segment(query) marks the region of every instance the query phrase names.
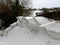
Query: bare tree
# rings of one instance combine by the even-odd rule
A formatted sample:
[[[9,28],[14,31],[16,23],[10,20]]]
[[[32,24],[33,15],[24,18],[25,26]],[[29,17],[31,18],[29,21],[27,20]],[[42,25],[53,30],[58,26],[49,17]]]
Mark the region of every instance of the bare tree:
[[[19,0],[20,5],[21,5],[25,7],[31,7],[32,5],[31,4],[31,0]],[[10,6],[17,0],[0,0],[0,3],[4,3],[8,5],[9,6]]]
[[[19,0],[21,6],[22,5],[25,7],[29,7],[31,4],[31,0]]]

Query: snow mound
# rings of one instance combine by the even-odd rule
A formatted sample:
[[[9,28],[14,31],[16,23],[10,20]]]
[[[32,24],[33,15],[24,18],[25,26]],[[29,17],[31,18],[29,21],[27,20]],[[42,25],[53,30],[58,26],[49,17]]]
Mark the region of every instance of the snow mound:
[[[23,17],[22,17],[17,20],[19,21],[17,21],[20,28],[27,27],[32,33],[32,31],[36,33],[37,33],[37,32],[39,29],[39,24],[33,16],[33,18],[28,20],[27,18]]]
[[[60,39],[60,23],[59,23],[55,21],[45,24],[39,26],[41,27],[45,27],[46,29],[46,30],[51,37],[56,39]]]

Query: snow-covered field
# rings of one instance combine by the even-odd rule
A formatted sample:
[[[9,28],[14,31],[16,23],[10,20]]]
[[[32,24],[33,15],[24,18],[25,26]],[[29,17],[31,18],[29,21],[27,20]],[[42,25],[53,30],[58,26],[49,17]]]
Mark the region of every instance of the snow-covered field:
[[[7,28],[5,32],[7,32],[7,33],[5,33],[5,35],[4,36],[0,36],[0,45],[60,45],[60,40],[57,39],[53,39],[52,37],[49,36],[48,32],[46,31],[46,27],[48,27],[47,29],[50,29],[48,26],[45,26],[46,24],[49,24],[51,21],[48,20],[49,20],[43,17],[36,17],[36,19],[38,22],[37,23],[41,24],[37,26],[39,29],[38,30],[36,29],[36,30],[33,30],[36,27],[36,25],[35,25],[36,23],[34,23],[35,22],[32,17],[26,17],[26,19],[28,19],[29,22],[32,22],[30,23],[31,25],[30,26],[27,25],[27,26],[26,25],[24,26],[24,25],[22,25],[22,23],[21,24],[23,27],[21,28],[21,26],[19,25],[19,23],[17,25],[16,22],[15,23],[11,24],[11,26]],[[32,28],[33,24],[35,27],[34,28]],[[52,27],[55,25],[52,25]],[[34,32],[34,31],[37,31],[37,32]],[[54,22],[53,20],[52,22]],[[25,24],[25,21],[24,24]],[[43,26],[43,25],[45,25]],[[56,28],[56,26],[55,27]],[[29,27],[31,27],[29,28]],[[17,21],[18,22],[18,21]],[[53,23],[54,24],[54,23]],[[32,29],[31,28],[32,28]],[[52,29],[52,28],[51,28]],[[32,31],[33,30],[33,31]]]

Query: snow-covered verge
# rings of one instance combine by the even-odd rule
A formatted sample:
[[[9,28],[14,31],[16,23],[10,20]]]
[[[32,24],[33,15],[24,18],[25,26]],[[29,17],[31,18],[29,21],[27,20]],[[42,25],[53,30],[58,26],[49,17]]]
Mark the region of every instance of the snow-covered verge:
[[[0,45],[60,45],[60,40],[56,40],[56,39],[51,38],[48,34],[48,32],[46,30],[50,28],[48,28],[46,29],[47,26],[47,22],[49,27],[50,27],[50,23],[52,25],[52,27],[55,25],[52,25],[51,21],[48,20],[48,19],[46,19],[45,18],[43,19],[43,17],[36,17],[36,19],[39,22],[39,24],[41,24],[41,25],[38,25],[37,26],[35,25],[36,24],[36,21],[35,20],[33,20],[33,18],[31,17],[30,18],[29,17],[28,18],[26,17],[26,19],[28,19],[28,21],[27,24],[26,24],[25,20],[23,21],[23,19],[22,18],[19,18],[22,19],[22,20],[20,20],[20,21],[22,21],[22,22],[19,22],[19,20],[18,21],[10,25],[10,27],[9,27],[4,31],[7,32],[7,34],[5,33],[6,35],[5,36],[2,36],[2,37],[0,36]],[[29,26],[27,24],[28,24],[28,22],[31,22],[29,23]],[[38,32],[34,32],[34,31],[38,31]],[[41,26],[41,25],[44,25],[44,26]],[[19,22],[18,24],[16,23]],[[33,30],[32,32],[31,30]],[[43,20],[45,20],[43,21]],[[46,23],[44,24],[44,23]],[[20,25],[20,24],[22,24]],[[41,22],[41,23],[40,22]],[[54,23],[53,23],[54,24]],[[26,26],[27,25],[27,26]],[[36,27],[36,28],[35,27]],[[38,27],[38,28],[37,27]],[[36,28],[37,28],[37,29]],[[34,29],[34,30],[33,30]]]

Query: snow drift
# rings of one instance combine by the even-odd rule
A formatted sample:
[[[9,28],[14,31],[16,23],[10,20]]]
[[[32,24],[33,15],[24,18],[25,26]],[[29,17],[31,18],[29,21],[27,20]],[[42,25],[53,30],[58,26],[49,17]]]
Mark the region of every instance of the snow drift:
[[[1,37],[0,35],[0,43],[1,45],[60,45],[60,40],[56,40],[51,38],[53,36],[53,38],[60,36],[60,34],[59,34],[60,33],[59,30],[57,31],[57,30],[55,30],[55,28],[59,28],[60,29],[59,27],[60,27],[59,23],[57,24],[56,21],[53,21],[52,22],[47,19],[45,19],[45,20],[43,19],[43,17],[35,17],[36,18],[28,17],[28,18],[27,17],[21,17],[21,18],[17,17],[18,18],[17,22],[14,23],[10,25],[10,27],[8,27],[7,29],[5,29],[4,36]],[[38,25],[37,23],[39,23]],[[51,37],[49,35],[51,35]],[[55,34],[57,34],[55,35]],[[44,20],[44,21],[43,20]],[[41,23],[40,23],[41,22]],[[59,32],[59,33],[58,32]]]

